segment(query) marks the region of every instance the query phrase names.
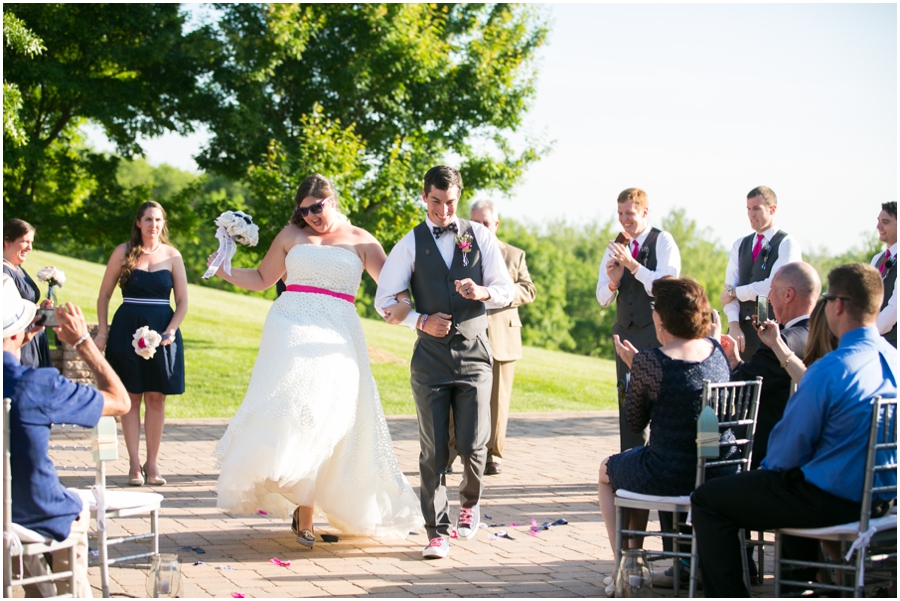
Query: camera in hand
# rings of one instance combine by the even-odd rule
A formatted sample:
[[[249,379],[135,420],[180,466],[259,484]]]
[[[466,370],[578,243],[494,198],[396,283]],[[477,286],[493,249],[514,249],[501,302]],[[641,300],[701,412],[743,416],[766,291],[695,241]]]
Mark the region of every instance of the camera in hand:
[[[768,298],[765,296],[757,296],[756,323],[756,327],[758,328],[763,326],[768,319]]]
[[[35,323],[36,326],[53,327],[58,327],[59,325],[54,309],[50,308],[48,309],[42,308],[38,309],[39,319]]]

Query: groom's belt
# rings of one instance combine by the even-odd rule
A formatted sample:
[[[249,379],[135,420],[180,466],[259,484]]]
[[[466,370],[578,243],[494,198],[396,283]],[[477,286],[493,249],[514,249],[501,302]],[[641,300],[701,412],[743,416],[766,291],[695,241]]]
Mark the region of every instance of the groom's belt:
[[[291,292],[309,293],[318,294],[339,298],[353,304],[356,298],[352,295],[341,293],[321,288],[311,286],[299,285],[294,284],[286,286],[286,291]]]

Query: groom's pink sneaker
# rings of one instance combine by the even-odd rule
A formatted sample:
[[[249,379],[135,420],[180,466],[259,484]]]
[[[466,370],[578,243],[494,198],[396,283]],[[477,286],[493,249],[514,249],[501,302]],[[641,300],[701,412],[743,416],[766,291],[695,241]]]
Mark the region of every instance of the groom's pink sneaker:
[[[450,548],[449,543],[445,538],[439,536],[431,539],[428,546],[423,551],[423,558],[428,559],[436,559],[445,558],[449,553]]]
[[[480,513],[479,504],[472,508],[461,508],[459,514],[457,528],[457,534],[460,539],[465,540],[469,540],[475,536],[479,527],[480,519]]]

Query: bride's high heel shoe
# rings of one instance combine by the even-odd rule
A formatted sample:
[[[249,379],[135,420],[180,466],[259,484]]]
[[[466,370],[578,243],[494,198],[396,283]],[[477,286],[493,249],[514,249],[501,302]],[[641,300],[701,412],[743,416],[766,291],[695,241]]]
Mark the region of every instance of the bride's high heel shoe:
[[[303,546],[312,549],[315,542],[315,538],[314,531],[310,529],[299,529],[297,511],[296,509],[292,516],[292,520],[291,531],[295,534],[297,542]]]

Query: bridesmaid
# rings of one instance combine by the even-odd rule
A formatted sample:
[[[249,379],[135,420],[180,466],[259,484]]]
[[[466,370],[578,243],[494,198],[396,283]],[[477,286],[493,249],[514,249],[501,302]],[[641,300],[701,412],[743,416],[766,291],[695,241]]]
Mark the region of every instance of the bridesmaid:
[[[147,482],[152,485],[165,485],[167,480],[160,476],[157,462],[164,427],[166,395],[184,393],[184,362],[182,338],[179,328],[188,310],[186,271],[180,253],[169,244],[165,212],[160,204],[149,200],[141,205],[132,226],[129,242],[117,246],[109,260],[102,282],[97,303],[99,331],[95,342],[100,350],[106,349],[106,358],[122,380],[131,398],[131,411],[122,417],[122,428],[129,456],[129,485],[140,486]],[[162,335],[162,341],[151,359],[145,359],[136,354],[132,344],[135,331],[144,325]],[[107,323],[109,302],[117,284],[122,288],[123,301],[108,328]],[[145,404],[144,430],[147,449],[147,461],[142,467],[140,459],[140,410],[142,397]],[[171,308],[169,298],[174,290],[175,310]]]
[[[43,308],[52,307],[52,302],[48,300],[40,303],[40,291],[37,285],[22,266],[33,247],[35,228],[28,223],[20,219],[11,219],[4,223],[3,271],[13,279],[22,298],[33,302]],[[39,367],[52,367],[48,339],[45,331],[41,331],[27,344],[21,348],[21,362],[22,366]]]

